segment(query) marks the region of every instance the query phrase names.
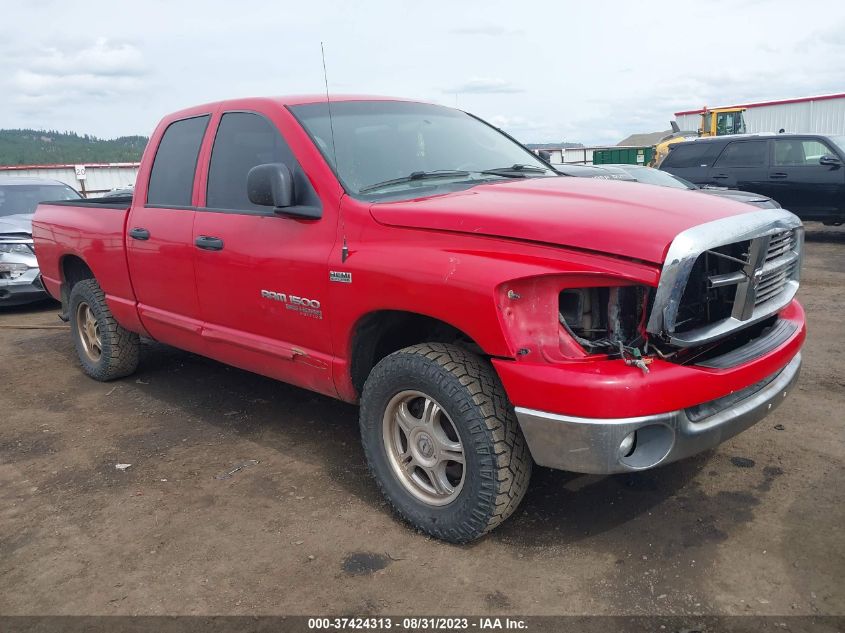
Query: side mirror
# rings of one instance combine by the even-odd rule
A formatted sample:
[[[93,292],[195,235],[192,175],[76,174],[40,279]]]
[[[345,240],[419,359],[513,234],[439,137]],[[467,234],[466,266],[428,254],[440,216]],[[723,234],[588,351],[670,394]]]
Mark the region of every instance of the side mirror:
[[[548,163],[551,161],[551,154],[549,151],[543,150],[538,150],[538,156],[542,159]]]
[[[839,167],[843,162],[837,157],[830,155],[825,155],[819,158],[819,164],[829,166]]]
[[[291,207],[294,203],[294,183],[292,174],[288,166],[282,163],[270,163],[255,166],[248,172],[247,181],[248,199],[254,204],[279,208]]]

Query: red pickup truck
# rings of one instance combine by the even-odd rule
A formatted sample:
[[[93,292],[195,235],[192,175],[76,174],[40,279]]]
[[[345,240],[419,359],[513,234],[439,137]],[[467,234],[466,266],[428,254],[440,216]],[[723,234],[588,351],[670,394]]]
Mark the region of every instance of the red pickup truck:
[[[756,423],[781,402],[798,378],[805,328],[803,311],[796,299],[804,231],[798,218],[783,209],[764,210],[695,192],[563,176],[510,137],[468,113],[436,105],[370,97],[289,97],[233,100],[191,108],[165,117],[149,140],[132,198],[49,203],[38,206],[32,229],[45,288],[63,304],[83,370],[98,381],[131,375],[139,363],[139,337],[146,337],[359,405],[362,443],[374,479],[398,514],[429,535],[456,542],[468,542],[492,529],[512,513],[526,492],[533,464],[586,473],[615,473],[648,469],[712,447]]]

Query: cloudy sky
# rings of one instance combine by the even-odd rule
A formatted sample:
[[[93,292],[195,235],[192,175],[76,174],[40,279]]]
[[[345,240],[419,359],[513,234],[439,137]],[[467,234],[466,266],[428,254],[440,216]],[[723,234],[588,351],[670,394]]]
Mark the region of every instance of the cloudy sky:
[[[845,91],[845,1],[745,0],[617,2],[429,0],[316,1],[258,0],[87,0],[81,3],[46,0],[0,0],[0,128],[24,127],[78,131],[104,137],[150,133],[162,114],[187,106],[228,97],[321,92],[324,87],[319,42],[325,41],[330,91],[337,93],[382,94],[424,99],[475,112],[526,142],[578,141],[591,144],[615,143],[631,133],[666,129],[674,111],[703,106]]]

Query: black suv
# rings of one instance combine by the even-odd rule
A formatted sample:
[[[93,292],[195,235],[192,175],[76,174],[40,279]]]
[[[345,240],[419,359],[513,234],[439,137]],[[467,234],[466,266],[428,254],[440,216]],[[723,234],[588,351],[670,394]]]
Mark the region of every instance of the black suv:
[[[699,185],[710,185],[746,190],[772,198],[803,219],[839,225],[845,221],[845,136],[830,136],[805,134],[774,134],[770,135],[744,135],[703,138],[676,144],[659,168]]]

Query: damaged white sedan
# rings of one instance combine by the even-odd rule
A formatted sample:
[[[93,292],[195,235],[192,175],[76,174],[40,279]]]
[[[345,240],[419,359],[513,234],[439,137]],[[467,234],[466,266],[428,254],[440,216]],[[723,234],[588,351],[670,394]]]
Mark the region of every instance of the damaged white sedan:
[[[41,282],[41,277],[33,246],[31,224],[34,211],[39,202],[82,198],[74,189],[59,181],[31,178],[0,178],[0,306],[17,305],[48,298]]]

